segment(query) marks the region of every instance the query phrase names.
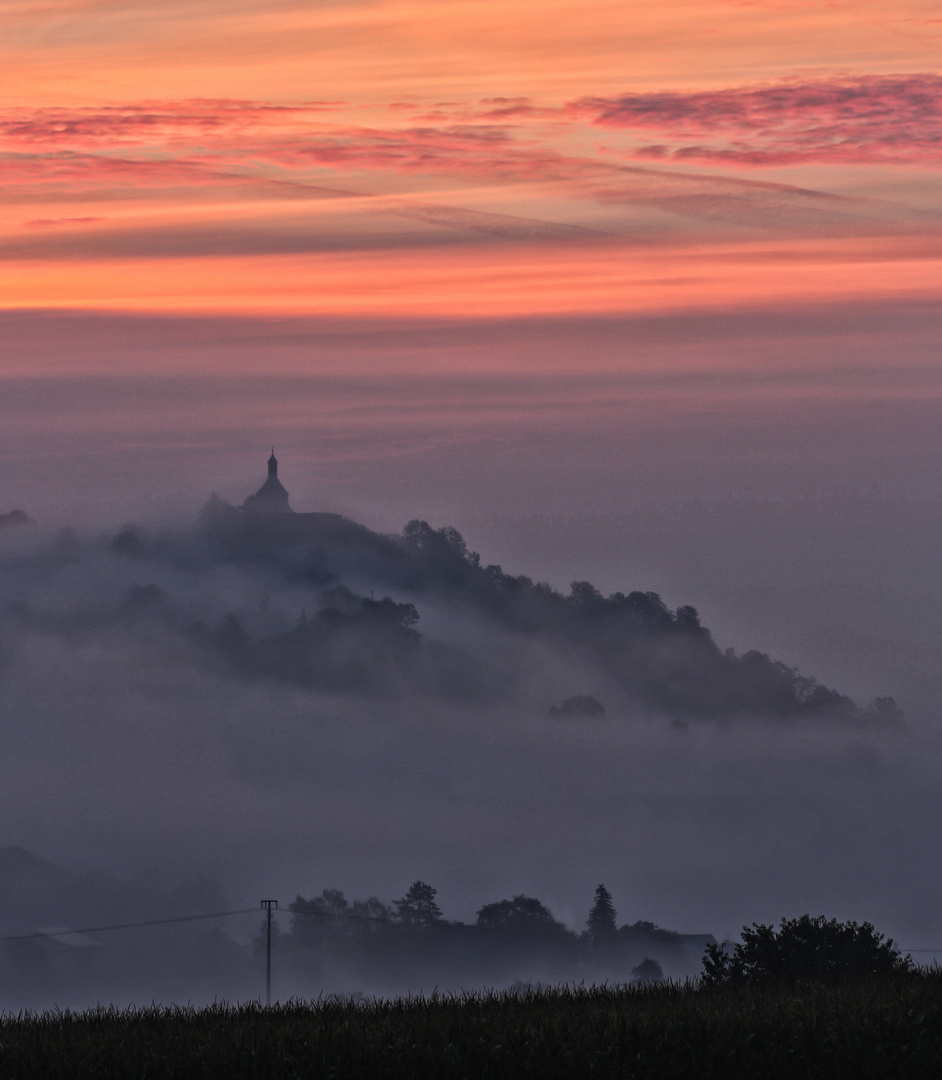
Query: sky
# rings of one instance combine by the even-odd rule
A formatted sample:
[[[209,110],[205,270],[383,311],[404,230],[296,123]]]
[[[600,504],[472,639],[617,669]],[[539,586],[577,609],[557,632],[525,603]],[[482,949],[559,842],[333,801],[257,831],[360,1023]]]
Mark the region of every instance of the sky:
[[[561,587],[588,578],[603,590],[653,588],[672,606],[694,603],[721,645],[763,649],[861,700],[892,694],[906,711],[917,747],[887,750],[885,845],[925,863],[917,820],[931,813],[942,653],[940,524],[942,269],[942,17],[930,0],[812,2],[563,0],[166,1],[157,7],[120,0],[0,0],[0,512],[22,507],[45,530],[71,525],[92,535],[128,522],[188,523],[212,490],[237,503],[258,486],[273,442],[295,509],[338,511],[387,532],[416,517],[459,527],[482,559]],[[733,860],[758,849],[753,827],[734,833],[743,805],[788,848],[787,784],[767,806],[760,795],[777,753],[806,795],[828,771],[782,737],[719,753],[715,770],[688,751],[695,790],[664,826],[673,758],[655,737],[645,741],[642,772],[657,778],[642,815],[652,830],[639,852],[684,835],[690,873],[668,869],[637,885],[651,919],[660,911],[696,930],[736,928],[720,896],[700,911],[675,903],[710,862],[689,839],[707,804]],[[139,834],[109,846],[105,822],[122,818],[118,796],[107,815],[84,831],[8,827],[5,840],[117,870]],[[850,871],[828,875],[823,854],[805,892],[773,878],[792,906],[822,898],[866,918],[866,886]],[[930,943],[935,878],[906,912],[897,896],[872,905]],[[552,878],[564,841],[527,879],[576,911],[571,887]],[[854,829],[855,786],[842,774],[827,812]],[[460,838],[442,831],[422,872],[445,867]],[[292,836],[274,873],[288,883],[306,837]],[[740,767],[747,778],[726,801],[715,786]],[[388,882],[409,874],[407,853],[388,860]],[[346,848],[335,873],[366,881]],[[575,753],[580,778],[591,784],[592,748]],[[773,891],[755,900],[765,918],[777,913]],[[518,888],[499,867],[487,882]],[[82,666],[63,661],[65,688]],[[379,766],[365,755],[360,784]]]
[[[575,3],[416,2],[207,4],[172,0],[160,8],[117,2],[3,3],[1,139],[5,199],[0,226],[2,307],[206,313],[476,317],[610,313],[828,300],[937,297],[941,76],[934,70],[942,35],[934,3]]]
[[[194,512],[212,489],[238,501],[251,489],[272,442],[299,508],[339,510],[391,531],[416,516],[460,525],[491,559],[561,584],[586,575],[617,589],[629,574],[680,600],[706,601],[738,645],[752,639],[865,683],[873,665],[804,651],[769,628],[774,615],[749,616],[717,592],[793,587],[804,569],[900,597],[901,581],[921,597],[936,567],[871,540],[899,512],[932,521],[938,501],[942,77],[937,64],[942,28],[934,3],[689,3],[297,2],[136,4],[132,2],[0,2],[0,157],[4,196],[0,203],[0,508],[24,507],[42,522],[92,525]],[[795,500],[788,533],[809,555],[767,540]],[[666,505],[688,524],[665,541],[656,527]],[[728,536],[698,520],[725,518]],[[913,608],[899,600],[897,623]]]

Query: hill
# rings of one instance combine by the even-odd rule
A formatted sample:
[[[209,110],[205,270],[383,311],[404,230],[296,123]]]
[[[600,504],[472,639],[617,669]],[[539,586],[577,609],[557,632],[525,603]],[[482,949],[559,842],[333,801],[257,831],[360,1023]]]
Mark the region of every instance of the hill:
[[[269,574],[310,591],[312,606],[298,613],[296,624],[274,633],[252,633],[238,613],[228,612],[220,624],[202,628],[202,647],[247,677],[274,677],[309,686],[353,693],[418,693],[484,700],[519,696],[557,715],[594,715],[604,711],[598,698],[614,699],[621,708],[667,715],[676,719],[803,718],[860,724],[898,720],[895,704],[885,698],[863,710],[843,694],[756,650],[741,654],[719,647],[691,605],[670,609],[656,593],[633,587],[604,596],[587,580],[573,582],[567,596],[529,577],[506,574],[499,565],[485,565],[454,527],[434,528],[420,519],[409,522],[400,536],[382,536],[336,514],[226,514],[211,504],[202,515],[201,533],[209,561],[236,565],[249,573]],[[541,690],[535,654],[570,677],[568,687],[557,679],[562,706]],[[137,556],[144,562],[157,552],[142,540]],[[566,708],[572,701],[586,701],[586,708]]]

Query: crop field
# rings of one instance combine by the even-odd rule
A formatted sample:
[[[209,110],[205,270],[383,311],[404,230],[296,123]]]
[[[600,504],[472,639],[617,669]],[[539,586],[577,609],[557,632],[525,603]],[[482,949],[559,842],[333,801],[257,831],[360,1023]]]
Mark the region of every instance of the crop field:
[[[0,1023],[0,1078],[168,1077],[285,1078],[299,1077],[480,1078],[690,1077],[707,1078],[905,1078],[942,1076],[942,972],[935,970],[833,983],[812,982],[712,989],[673,985],[638,988],[583,988],[478,994],[357,1003],[327,1000],[270,1007],[153,1008],[7,1016]]]

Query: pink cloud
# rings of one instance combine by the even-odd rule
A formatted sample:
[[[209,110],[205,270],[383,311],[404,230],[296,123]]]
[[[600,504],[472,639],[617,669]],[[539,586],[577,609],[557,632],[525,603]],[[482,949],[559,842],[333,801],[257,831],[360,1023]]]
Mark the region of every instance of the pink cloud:
[[[455,236],[521,241],[545,238],[585,240],[590,231],[565,218],[564,199],[574,199],[606,206],[618,218],[620,206],[652,207],[673,217],[736,229],[761,227],[783,233],[848,233],[871,228],[853,201],[794,186],[759,182],[758,178],[658,167],[678,160],[769,164],[774,153],[787,154],[787,140],[809,152],[825,135],[827,116],[886,140],[891,124],[869,120],[878,106],[892,115],[892,98],[883,79],[694,94],[635,95],[616,99],[583,99],[565,110],[552,110],[553,124],[527,123],[528,98],[497,98],[475,101],[440,125],[409,115],[371,125],[347,122],[347,112],[331,103],[265,104],[249,101],[142,102],[118,108],[0,112],[0,140],[6,201],[37,206],[28,216],[45,223],[39,204],[165,198],[168,207],[227,191],[235,201],[379,197],[371,208],[361,204],[349,213],[384,213],[442,228]],[[543,223],[498,215],[470,217],[464,210],[412,200],[395,205],[389,197],[404,190],[399,176],[423,178],[422,191],[444,187],[443,204],[451,203],[454,186],[553,185]],[[586,121],[592,126],[627,126],[645,132],[649,140],[629,151],[640,163],[625,162],[597,147],[574,152],[566,130],[585,130]],[[245,243],[279,250],[290,243],[274,225],[270,235],[253,232]],[[931,118],[934,100],[926,89],[919,105],[911,81],[897,95]],[[302,245],[363,244],[355,227],[346,239],[298,240]],[[222,241],[204,228],[199,243],[217,253]],[[942,97],[942,79],[919,78]],[[121,239],[112,231],[95,243],[110,247]],[[618,230],[607,208],[601,231]],[[426,234],[402,237],[405,244],[430,242]],[[87,249],[92,239],[76,235],[75,248]],[[921,137],[927,147],[933,127],[928,119]]]
[[[39,218],[25,221],[24,225],[31,228],[44,228],[81,225],[93,224],[103,222],[104,218],[97,216],[79,216],[77,217]]]
[[[196,99],[177,102],[149,102],[92,109],[41,109],[29,111],[12,111],[0,116],[0,144],[61,147],[79,145],[85,147],[107,145],[138,146],[185,137],[197,138],[216,133],[232,133],[248,129],[265,130],[304,121],[342,106],[341,102],[312,102],[295,105],[234,100]]]
[[[524,147],[514,141],[506,131],[494,126],[461,125],[440,127],[425,126],[390,129],[354,127],[310,134],[298,140],[272,140],[258,151],[265,156],[285,164],[306,165],[317,164],[342,169],[501,177],[524,179],[534,174],[534,167],[546,167],[550,160],[559,161],[558,155],[536,148]]]
[[[509,128],[491,121],[456,122],[455,114],[372,127],[344,122],[343,116],[325,116],[333,104],[267,105],[242,101],[189,101],[154,105],[148,103],[96,110],[64,109],[0,113],[0,145],[6,183],[42,181],[47,189],[58,184],[124,180],[129,186],[159,184],[242,184],[291,182],[298,170],[325,167],[338,171],[425,172],[431,174],[526,179],[562,158],[533,141],[523,145]],[[259,163],[276,166],[281,175],[260,175]]]
[[[847,229],[843,200],[810,190],[731,177],[673,172],[627,165],[595,157],[563,154],[538,143],[515,140],[499,128],[467,126],[386,129],[333,125],[328,131],[281,138],[272,134],[252,140],[223,141],[201,156],[154,159],[67,151],[6,158],[7,200],[30,201],[30,196],[71,197],[93,200],[150,196],[163,191],[230,188],[254,197],[338,198],[347,195],[371,196],[369,176],[381,177],[397,174],[447,177],[479,184],[554,183],[561,195],[612,205],[647,205],[687,218],[743,224]],[[386,199],[382,211],[464,230],[455,215],[459,211],[391,205]],[[478,220],[473,232],[512,239],[535,238],[532,224],[513,226],[498,214],[493,221]],[[312,181],[311,169],[336,171],[341,184],[333,188]],[[558,237],[586,232],[559,222]]]
[[[603,127],[625,129],[643,134],[656,133],[656,142],[636,148],[637,157],[669,160],[752,165],[802,164],[816,162],[853,163],[935,164],[942,160],[942,76],[928,74],[847,78],[808,82],[789,81],[778,84],[691,93],[671,92],[578,99],[567,108],[570,115]]]
[[[113,198],[118,191],[127,196],[133,193],[149,193],[175,187],[226,186],[260,182],[254,177],[228,176],[216,165],[171,158],[144,160],[122,156],[65,151],[44,153],[4,154],[3,159],[4,195],[7,202],[56,200],[62,198]]]

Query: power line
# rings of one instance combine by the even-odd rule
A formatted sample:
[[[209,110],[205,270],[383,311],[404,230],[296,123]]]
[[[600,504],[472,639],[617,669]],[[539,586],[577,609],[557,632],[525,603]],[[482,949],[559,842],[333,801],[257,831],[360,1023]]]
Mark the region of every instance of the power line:
[[[579,931],[570,929],[563,924],[552,926],[483,926],[476,924],[454,923],[444,919],[424,924],[422,929],[469,931],[477,933],[503,933],[519,935],[535,934],[556,936],[563,932],[579,936]],[[333,913],[313,911],[298,911],[290,907],[282,910],[278,914],[289,914],[300,917],[360,921],[400,926],[404,925],[394,916],[381,916],[359,915],[351,913]],[[643,942],[647,944],[670,945],[682,944],[685,937],[702,935],[686,935],[678,932],[677,939],[641,938],[626,938],[626,942]],[[901,953],[942,953],[942,947],[908,948],[893,942]],[[673,935],[674,931],[664,931]]]
[[[0,936],[0,943],[15,941],[62,937],[72,934],[89,934],[166,925],[255,913],[259,908],[248,908],[144,921],[90,927],[68,928]],[[559,936],[563,933],[578,935],[578,931],[571,930],[562,924],[554,926],[481,926],[476,924],[456,923],[443,919],[421,925],[421,929],[466,931],[522,935]],[[407,927],[394,916],[378,916],[310,911],[300,911],[287,908],[279,910],[277,914],[328,920],[346,920]],[[942,947],[909,948],[896,944],[901,953],[942,953]],[[688,935],[679,934],[680,941],[646,939],[646,944],[677,945]]]
[[[250,908],[129,923],[115,924],[91,927],[68,928],[0,936],[0,943],[12,941],[61,937],[70,934],[88,934],[165,925],[254,913],[258,908]],[[441,918],[421,925],[422,929],[444,930],[529,935],[550,935],[554,937],[564,934],[577,933],[560,924],[553,926],[480,926],[476,924],[454,923]],[[310,911],[299,911],[289,908],[282,909],[277,913],[307,918],[356,921],[396,926],[409,927],[394,916],[378,916]]]
[[[126,929],[139,928],[217,918],[252,913],[259,909],[253,908],[226,911],[161,919],[132,923],[128,923],[82,928],[65,928],[53,931],[39,931],[26,934],[21,934],[0,936],[0,942],[57,937],[65,936],[69,934],[87,934]]]

